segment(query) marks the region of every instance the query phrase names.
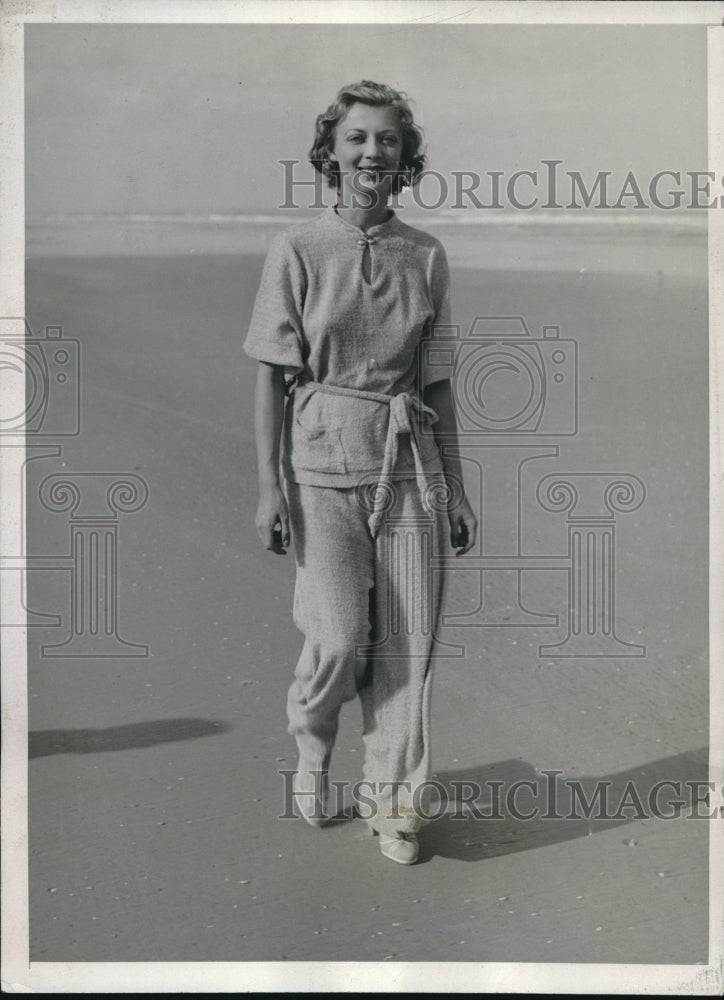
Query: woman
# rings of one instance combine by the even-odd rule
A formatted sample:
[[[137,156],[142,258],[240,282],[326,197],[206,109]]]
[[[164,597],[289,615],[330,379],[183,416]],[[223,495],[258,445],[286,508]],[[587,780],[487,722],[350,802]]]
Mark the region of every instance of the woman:
[[[404,96],[386,85],[365,81],[342,89],[326,112],[318,116],[311,162],[337,191],[337,205],[275,237],[267,257],[244,349],[259,362],[255,406],[260,498],[255,524],[264,547],[282,554],[293,539],[297,569],[293,617],[306,639],[288,696],[289,729],[300,750],[294,786],[296,804],[310,825],[321,826],[327,817],[327,776],[341,705],[359,695],[363,711],[365,802],[384,857],[409,865],[418,857],[417,833],[425,819],[419,793],[429,776],[429,707],[433,636],[441,595],[441,574],[428,571],[430,554],[441,550],[447,529],[459,556],[475,542],[476,520],[463,490],[459,459],[453,453],[442,460],[440,444],[457,441],[448,364],[434,365],[421,347],[436,326],[449,322],[449,274],[444,250],[438,240],[403,223],[387,205],[392,195],[417,182],[424,164],[420,134]],[[283,437],[284,489],[279,474],[280,441]]]

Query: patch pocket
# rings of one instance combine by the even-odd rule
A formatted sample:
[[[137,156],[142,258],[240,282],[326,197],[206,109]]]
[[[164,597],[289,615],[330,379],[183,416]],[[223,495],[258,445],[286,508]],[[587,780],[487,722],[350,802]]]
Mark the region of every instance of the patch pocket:
[[[348,471],[341,442],[339,425],[329,401],[337,398],[318,392],[313,392],[299,398],[295,392],[292,428],[292,448],[293,464],[295,468],[318,472],[341,473]]]
[[[340,437],[348,471],[361,472],[382,466],[389,422],[389,405],[364,399],[352,399],[343,421],[340,421]]]

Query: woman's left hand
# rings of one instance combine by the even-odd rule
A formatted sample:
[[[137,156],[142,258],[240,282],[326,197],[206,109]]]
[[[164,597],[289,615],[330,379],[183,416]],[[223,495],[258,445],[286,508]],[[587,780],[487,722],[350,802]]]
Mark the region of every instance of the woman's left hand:
[[[469,502],[466,497],[454,510],[449,511],[450,537],[452,547],[457,549],[456,556],[462,555],[469,551],[475,543],[476,538],[478,521],[473,512]]]

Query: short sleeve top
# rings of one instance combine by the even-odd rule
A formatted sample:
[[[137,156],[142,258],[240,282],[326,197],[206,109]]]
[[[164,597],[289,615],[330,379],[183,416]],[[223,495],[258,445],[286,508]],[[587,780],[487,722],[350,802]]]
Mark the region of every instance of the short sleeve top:
[[[275,237],[266,259],[244,348],[248,356],[282,367],[303,380],[288,403],[285,419],[283,469],[288,479],[315,485],[351,485],[381,464],[386,434],[387,406],[366,401],[364,406],[352,405],[349,398],[304,390],[305,380],[393,395],[402,392],[418,394],[430,383],[452,377],[451,353],[429,350],[424,346],[450,323],[449,271],[444,248],[438,239],[401,221],[394,212],[385,222],[364,231],[342,220],[332,207],[310,222],[300,223]],[[430,465],[440,461],[436,446],[429,440],[424,458]],[[412,470],[411,456],[401,456],[401,466]]]

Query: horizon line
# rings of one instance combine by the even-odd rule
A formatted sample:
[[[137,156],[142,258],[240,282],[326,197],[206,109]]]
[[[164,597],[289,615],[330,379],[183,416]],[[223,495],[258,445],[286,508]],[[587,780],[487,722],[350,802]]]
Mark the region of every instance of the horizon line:
[[[476,210],[437,209],[424,216],[419,210],[412,213],[416,222],[424,218],[427,225],[456,224],[460,225],[495,224],[513,225],[590,223],[603,224],[637,224],[672,225],[697,227],[706,221],[707,211],[688,209],[650,209],[626,210],[537,208],[533,210],[488,209]],[[248,211],[198,213],[194,212],[79,212],[52,213],[26,217],[26,227],[56,226],[66,223],[107,223],[114,222],[128,224],[167,223],[185,225],[213,224],[226,225],[242,224],[251,225],[287,225],[293,222],[290,212],[297,212],[296,218],[300,221],[311,221],[322,209],[280,209],[275,213]],[[405,212],[403,207],[396,212]]]

